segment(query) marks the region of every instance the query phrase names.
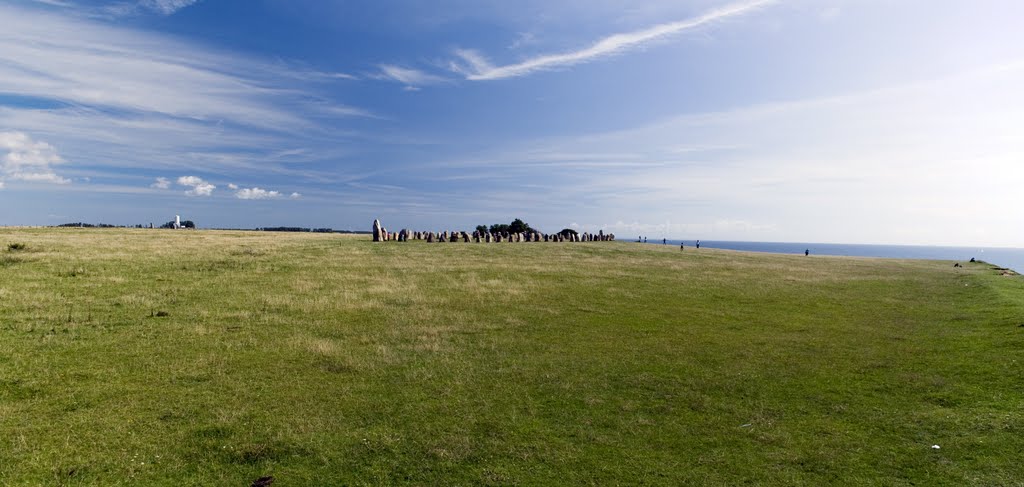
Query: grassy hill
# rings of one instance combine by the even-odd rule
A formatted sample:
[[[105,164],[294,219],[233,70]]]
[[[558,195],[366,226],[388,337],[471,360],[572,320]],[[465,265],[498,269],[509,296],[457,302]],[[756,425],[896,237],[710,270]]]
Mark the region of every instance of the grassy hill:
[[[360,484],[691,484],[1020,485],[1024,480],[1024,279],[1000,274],[981,262],[954,269],[951,262],[765,255],[616,243],[425,244],[421,242],[373,244],[367,236],[243,232],[0,228],[0,485],[246,485],[261,476],[275,476],[274,486]]]

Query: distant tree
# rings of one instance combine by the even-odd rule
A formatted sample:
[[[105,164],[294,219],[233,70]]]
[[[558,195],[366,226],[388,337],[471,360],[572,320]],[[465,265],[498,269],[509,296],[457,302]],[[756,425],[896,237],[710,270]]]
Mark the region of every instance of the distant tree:
[[[568,238],[569,237],[573,235],[578,235],[578,232],[572,229],[566,228],[562,230],[558,233]]]
[[[479,230],[489,231],[491,233],[531,233],[536,232],[536,230],[522,220],[517,218],[510,223],[512,224],[494,224],[489,227],[489,229],[481,225],[476,228]]]
[[[487,233],[489,228],[485,225],[478,225],[475,230],[481,234]]]
[[[528,225],[528,224],[517,218],[509,226],[509,231],[513,233],[531,233],[536,231]]]
[[[196,224],[190,220],[185,220],[181,222],[181,228],[190,228],[194,229]],[[159,228],[166,229],[173,229],[175,222],[172,220],[160,226]]]

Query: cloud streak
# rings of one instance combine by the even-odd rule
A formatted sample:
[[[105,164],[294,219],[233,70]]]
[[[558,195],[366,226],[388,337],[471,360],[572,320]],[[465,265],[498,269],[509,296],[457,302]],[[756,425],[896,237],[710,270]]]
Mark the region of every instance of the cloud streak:
[[[171,15],[179,10],[197,3],[200,0],[143,0],[140,4],[164,15]]]
[[[255,177],[268,174],[297,176],[308,172],[311,163],[338,157],[338,138],[353,136],[338,129],[340,119],[377,117],[368,111],[336,101],[323,84],[349,80],[347,74],[318,71],[281,60],[265,60],[213,49],[180,38],[128,28],[81,15],[42,8],[26,8],[0,2],[0,71],[0,128],[30,135],[35,141],[44,140],[76,160],[68,178],[85,169],[95,176],[124,179],[125,169],[175,171],[184,173],[227,174],[240,169]],[[9,189],[15,179],[41,181],[46,173],[51,182],[69,182],[50,170],[28,172],[22,170],[5,175]],[[164,7],[185,6],[177,2]]]
[[[641,30],[608,36],[583,49],[564,53],[543,55],[517,63],[500,66],[493,65],[481,54],[474,50],[457,50],[456,55],[461,59],[450,64],[451,69],[463,75],[469,80],[495,80],[525,76],[540,71],[581,64],[641,47],[647,44],[712,23],[745,14],[757,9],[777,2],[779,0],[753,0],[740,3],[736,3],[715,9],[693,18],[679,21],[661,24]]]
[[[431,74],[412,68],[408,68],[396,65],[388,64],[379,65],[380,73],[370,76],[376,79],[396,81],[411,87],[441,83],[447,81],[445,78]]]

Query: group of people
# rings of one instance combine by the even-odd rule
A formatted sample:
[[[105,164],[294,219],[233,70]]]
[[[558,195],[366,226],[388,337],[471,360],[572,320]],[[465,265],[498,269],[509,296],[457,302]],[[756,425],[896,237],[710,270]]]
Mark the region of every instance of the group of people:
[[[695,246],[698,250],[700,247],[700,240],[696,240],[695,242]],[[684,250],[685,246],[685,242],[681,241],[680,244],[680,250]]]
[[[647,243],[647,237],[643,236],[638,236],[637,243]],[[695,240],[695,247],[699,249],[700,247],[700,240]],[[680,248],[681,250],[685,248],[685,242],[681,241],[680,244]],[[667,244],[667,238],[663,238],[663,244]]]
[[[640,243],[640,242],[647,243],[647,237],[643,236],[638,236],[637,242]],[[685,242],[680,240],[680,250],[685,250]],[[700,240],[695,240],[695,246],[698,250],[700,247]],[[805,256],[809,256],[809,249],[805,249],[804,254]],[[667,244],[667,238],[663,238],[663,244]]]

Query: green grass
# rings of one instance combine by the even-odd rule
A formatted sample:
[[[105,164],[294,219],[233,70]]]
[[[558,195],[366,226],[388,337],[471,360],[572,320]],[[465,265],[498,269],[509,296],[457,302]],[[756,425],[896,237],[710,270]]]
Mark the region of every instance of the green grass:
[[[24,243],[24,249],[0,251],[0,485],[245,485],[263,475],[275,476],[274,486],[415,484],[494,485],[580,484],[733,485],[1024,485],[1024,279],[1002,276],[983,262],[956,269],[948,262],[763,255],[618,243],[425,244],[421,242],[373,244],[367,236],[194,231],[43,229],[0,229],[0,241]]]

